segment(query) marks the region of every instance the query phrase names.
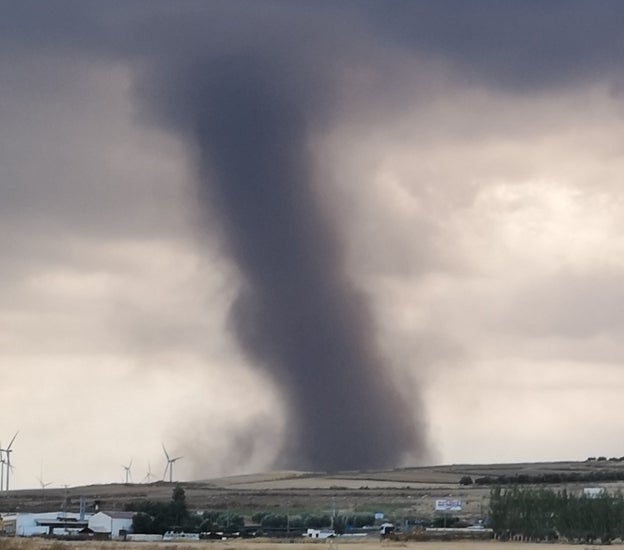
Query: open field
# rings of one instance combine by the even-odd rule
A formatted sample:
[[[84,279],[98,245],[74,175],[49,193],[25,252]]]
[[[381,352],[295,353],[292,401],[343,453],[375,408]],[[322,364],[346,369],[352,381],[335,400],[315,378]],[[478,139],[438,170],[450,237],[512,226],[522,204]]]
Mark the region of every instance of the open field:
[[[479,477],[523,474],[536,475],[551,473],[624,472],[624,462],[610,461],[567,462],[473,465],[449,465],[362,472],[343,472],[335,474],[283,471],[179,483],[184,488],[188,507],[195,510],[233,510],[247,517],[258,511],[297,514],[315,511],[327,512],[334,509],[341,513],[382,511],[388,515],[418,517],[432,517],[434,499],[451,497],[463,499],[463,509],[460,516],[470,519],[482,517],[487,508],[491,487],[486,485],[461,486],[458,481],[464,476]],[[61,510],[64,501],[68,499],[67,511],[78,511],[80,496],[85,498],[88,510],[98,501],[102,510],[123,510],[129,503],[141,500],[168,501],[171,497],[173,485],[165,482],[147,484],[118,484],[11,491],[3,494],[0,500],[0,512]],[[588,486],[587,481],[549,486],[576,491]],[[597,484],[611,491],[624,490],[624,480]]]

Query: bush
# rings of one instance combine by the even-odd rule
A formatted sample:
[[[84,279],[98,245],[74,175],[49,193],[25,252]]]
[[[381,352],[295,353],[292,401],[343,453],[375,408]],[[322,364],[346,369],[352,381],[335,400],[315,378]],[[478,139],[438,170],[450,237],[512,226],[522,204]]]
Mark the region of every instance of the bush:
[[[331,517],[328,515],[310,515],[304,517],[304,527],[307,528],[321,529],[322,528],[330,527],[332,523]]]
[[[356,514],[344,516],[343,515],[342,520],[345,526],[359,528],[370,525],[374,525],[375,521],[375,517],[372,513],[370,514]]]
[[[474,484],[473,483],[473,480],[471,476],[464,476],[460,479],[459,484],[462,485],[466,486]]]
[[[261,526],[264,528],[280,529],[284,529],[287,527],[288,519],[286,515],[274,514],[266,514],[261,521]]]
[[[263,518],[269,514],[269,512],[255,512],[251,517],[253,522],[259,524],[262,522]]]

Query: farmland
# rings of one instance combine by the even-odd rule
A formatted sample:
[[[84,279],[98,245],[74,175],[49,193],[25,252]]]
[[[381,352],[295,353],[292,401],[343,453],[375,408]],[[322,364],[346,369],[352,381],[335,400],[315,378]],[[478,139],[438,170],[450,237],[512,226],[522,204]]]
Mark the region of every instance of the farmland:
[[[599,461],[473,465],[449,465],[362,472],[342,472],[338,474],[324,474],[305,472],[283,471],[179,483],[184,489],[189,508],[196,510],[233,510],[247,517],[258,511],[287,514],[336,510],[342,513],[383,511],[387,516],[404,517],[432,517],[434,499],[453,497],[461,499],[464,507],[459,515],[468,519],[479,519],[487,510],[491,484],[460,485],[461,478],[468,476],[472,479],[524,476],[528,479],[543,479],[553,475],[592,475],[614,478],[624,474],[624,462],[604,460]],[[12,491],[4,494],[0,502],[0,512],[21,511],[48,511],[65,507],[67,511],[77,511],[79,501],[82,496],[90,508],[97,501],[103,510],[122,510],[132,503],[143,500],[166,501],[171,498],[173,484],[162,482],[147,484],[114,484]],[[546,485],[577,490],[587,486],[587,482],[579,481]],[[598,484],[612,491],[624,488],[624,481],[610,480]]]

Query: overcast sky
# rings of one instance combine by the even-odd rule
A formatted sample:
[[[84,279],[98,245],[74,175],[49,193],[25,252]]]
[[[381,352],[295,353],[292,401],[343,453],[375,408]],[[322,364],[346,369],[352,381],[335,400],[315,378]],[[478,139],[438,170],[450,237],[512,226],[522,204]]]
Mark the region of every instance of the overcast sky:
[[[306,117],[305,152],[313,171],[314,190],[339,239],[348,281],[365,296],[384,372],[411,407],[413,426],[424,426],[423,444],[399,464],[551,460],[624,455],[620,392],[624,386],[624,48],[624,5],[618,2],[268,2],[72,2],[0,1],[0,290],[1,445],[21,430],[14,444],[12,487],[36,487],[39,477],[56,485],[122,481],[124,465],[133,459],[132,478],[141,482],[149,468],[161,477],[165,464],[161,444],[184,459],[176,464],[175,477],[189,479],[265,470],[277,465],[288,423],[288,406],[274,379],[256,365],[231,329],[231,310],[246,276],[227,242],[222,217],[200,191],[206,169],[187,131],[195,116],[186,103],[203,100],[189,76],[199,60],[209,76],[212,63],[261,52],[275,88]]]

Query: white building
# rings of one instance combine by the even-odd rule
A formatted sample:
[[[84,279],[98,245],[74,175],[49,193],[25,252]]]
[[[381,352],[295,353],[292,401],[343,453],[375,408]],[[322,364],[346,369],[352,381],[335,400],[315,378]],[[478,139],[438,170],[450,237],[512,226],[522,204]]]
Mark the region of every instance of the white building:
[[[89,518],[88,525],[89,529],[96,534],[103,535],[109,535],[112,539],[120,538],[120,531],[131,532],[132,524],[133,512],[113,511],[115,512],[106,512],[100,511]]]
[[[335,531],[327,529],[316,529],[308,528],[306,533],[303,534],[304,537],[318,539],[324,539],[331,538],[335,537]]]
[[[2,531],[7,535],[25,537],[50,534],[61,535],[76,533],[86,525],[86,519],[82,521],[79,514],[59,512],[47,512],[45,513],[24,513],[3,515],[2,520]]]

